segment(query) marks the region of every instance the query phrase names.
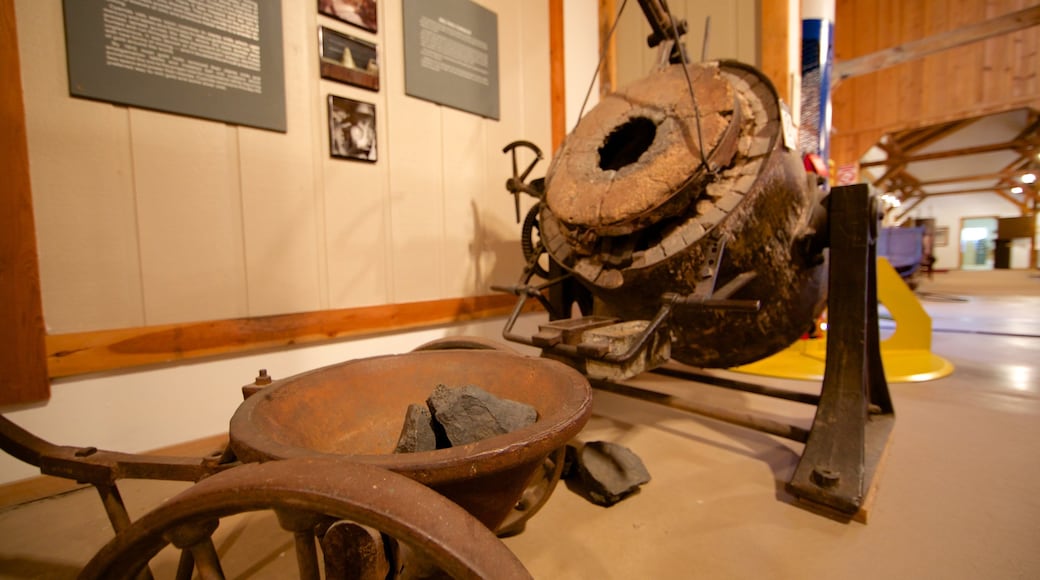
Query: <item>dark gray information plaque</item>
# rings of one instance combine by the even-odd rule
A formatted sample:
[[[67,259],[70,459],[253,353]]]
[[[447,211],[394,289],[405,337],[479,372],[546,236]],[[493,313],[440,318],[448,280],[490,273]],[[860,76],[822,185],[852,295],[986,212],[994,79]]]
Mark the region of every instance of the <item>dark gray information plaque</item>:
[[[70,93],[76,96],[286,132],[285,89],[280,0],[63,0]]]
[[[413,96],[494,119],[500,119],[497,15],[469,0],[403,0],[405,90],[407,94]]]

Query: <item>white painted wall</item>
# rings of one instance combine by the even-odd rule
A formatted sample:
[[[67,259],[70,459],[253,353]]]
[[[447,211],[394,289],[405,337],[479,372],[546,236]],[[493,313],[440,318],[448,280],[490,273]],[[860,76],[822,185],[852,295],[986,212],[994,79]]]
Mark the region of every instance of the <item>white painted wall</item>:
[[[4,415],[33,434],[59,445],[90,446],[108,450],[138,453],[227,432],[229,420],[242,400],[241,386],[251,383],[261,368],[277,379],[351,359],[407,352],[429,341],[447,336],[476,336],[498,340],[519,352],[537,354],[533,349],[501,340],[504,319],[489,320],[432,328],[420,331],[334,342],[316,346],[293,348],[229,358],[197,361],[141,371],[103,374],[56,380],[52,386],[52,397],[46,404],[13,411],[5,410]],[[0,452],[0,484],[40,475],[36,468]],[[528,335],[533,334],[542,315],[532,314],[521,317],[516,331]]]
[[[15,0],[45,318],[51,334],[490,294],[490,284],[514,284],[522,268],[518,228],[503,184],[512,169],[501,147],[520,138],[550,149],[548,7],[545,1],[477,0],[499,16],[501,121],[488,120],[406,96],[403,87],[401,2],[379,1],[379,33],[373,34],[318,15],[314,1],[282,0],[288,129],[285,134],[68,97],[61,1]],[[503,319],[135,371],[57,380],[47,404],[4,413],[15,422],[51,442],[138,453],[224,432],[246,384],[264,367],[278,378],[351,358],[407,351],[433,338],[461,334],[500,338]],[[317,30],[319,24],[377,43],[381,61],[381,90],[377,93],[318,78]],[[330,158],[325,105],[330,94],[376,103],[379,161],[372,164]],[[37,470],[0,453],[0,483],[33,476]]]
[[[567,0],[564,4],[564,56],[566,111],[566,129],[568,133],[574,128],[581,116],[583,103],[586,113],[599,102],[599,77],[595,74],[599,63],[600,47],[598,17],[598,0]],[[584,102],[588,93],[588,102]]]
[[[706,60],[732,59],[754,65],[758,65],[758,24],[759,12],[756,0],[670,0],[669,4],[676,19],[687,19],[689,31],[685,38],[691,60],[698,62],[701,58],[706,18],[711,17]],[[618,86],[622,87],[648,74],[658,63],[658,50],[647,48],[646,39],[650,32],[650,27],[637,3],[630,1],[622,14],[617,31],[617,66]],[[800,19],[797,24],[800,35]],[[800,58],[792,62],[800,62]]]
[[[364,306],[488,294],[490,285],[513,283],[523,264],[512,204],[502,185],[512,170],[502,148],[516,138],[550,148],[550,106],[547,2],[477,1],[498,15],[501,120],[490,120],[404,95],[401,2],[379,1],[379,32],[374,34],[318,14],[315,1],[281,0],[288,130],[287,134],[69,97],[61,1],[15,0],[44,311],[50,333],[61,333]],[[375,92],[319,78],[317,33],[320,24],[377,44],[380,57],[381,89]],[[329,157],[327,105],[328,94],[375,103],[379,161],[373,164]]]
[[[923,202],[910,212],[910,218],[934,218],[936,227],[949,227],[949,240],[947,245],[935,248],[936,263],[934,268],[943,269],[958,269],[960,264],[959,245],[959,230],[962,218],[981,217],[1016,217],[1020,215],[1018,208],[1008,201],[991,194],[966,194],[933,197]],[[1012,268],[1028,268],[1028,239],[1015,242],[1012,252]]]

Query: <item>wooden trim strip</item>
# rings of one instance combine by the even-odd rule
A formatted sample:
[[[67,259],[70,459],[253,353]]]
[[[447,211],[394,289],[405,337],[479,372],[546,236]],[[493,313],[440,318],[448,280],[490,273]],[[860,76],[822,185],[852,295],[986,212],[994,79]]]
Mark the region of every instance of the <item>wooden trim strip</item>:
[[[270,316],[51,335],[45,339],[49,377],[54,378],[173,362],[217,355],[238,354],[264,349],[320,342],[383,332],[399,331],[505,315],[515,306],[517,297],[505,294],[493,295]],[[533,310],[537,302],[531,301],[524,309]]]
[[[80,483],[70,479],[46,475],[43,475],[0,485],[0,510],[88,487],[89,484]],[[145,454],[181,457],[202,457],[223,449],[228,441],[228,435],[223,433],[147,452]]]

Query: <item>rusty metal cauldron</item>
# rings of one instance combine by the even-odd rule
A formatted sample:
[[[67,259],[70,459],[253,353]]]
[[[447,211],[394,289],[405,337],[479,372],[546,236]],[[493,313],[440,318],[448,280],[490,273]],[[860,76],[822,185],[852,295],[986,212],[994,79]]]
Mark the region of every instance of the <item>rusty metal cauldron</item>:
[[[825,256],[812,241],[824,217],[818,186],[808,179],[790,133],[784,130],[789,121],[769,80],[753,68],[733,61],[689,64],[689,84],[680,64],[672,64],[601,100],[575,127],[553,160],[546,176],[546,193],[539,217],[541,240],[554,260],[576,276],[594,295],[594,313],[628,320],[653,318],[667,292],[687,296],[702,291],[706,279],[721,286],[738,277],[749,281],[732,297],[761,301],[757,312],[700,307],[676,308],[669,323],[672,359],[701,367],[728,367],[754,361],[781,350],[809,329],[822,310],[826,291]]]
[[[395,471],[432,488],[467,510],[491,530],[501,529],[531,480],[537,477],[548,455],[559,451],[581,430],[591,414],[591,390],[586,378],[563,364],[504,351],[478,350],[430,350],[347,361],[276,381],[245,400],[230,421],[230,446],[243,462],[321,456],[337,456]],[[452,386],[475,385],[497,396],[533,405],[538,413],[538,421],[529,427],[466,445],[428,452],[392,454],[409,404],[424,402],[438,383]]]

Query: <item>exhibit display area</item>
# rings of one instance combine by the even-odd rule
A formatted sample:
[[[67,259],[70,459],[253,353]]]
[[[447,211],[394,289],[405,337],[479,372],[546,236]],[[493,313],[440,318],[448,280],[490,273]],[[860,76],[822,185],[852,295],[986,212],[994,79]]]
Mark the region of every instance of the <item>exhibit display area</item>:
[[[184,380],[169,394],[180,403],[195,392],[187,411],[159,404],[121,413],[88,405],[73,411],[70,426],[148,420],[205,424],[201,416],[225,413],[226,433],[200,441],[211,449],[178,454],[119,451],[111,446],[55,438],[40,418],[56,405],[2,409],[0,446],[10,456],[82,491],[0,512],[0,530],[8,538],[0,573],[82,578],[226,576],[297,578],[798,577],[839,572],[843,577],[1017,575],[1040,569],[1035,550],[1020,546],[1040,514],[1026,497],[1040,466],[1002,445],[1036,429],[1036,368],[1016,363],[1032,356],[1040,281],[1033,274],[1005,279],[1011,290],[978,296],[966,279],[944,289],[929,280],[923,306],[877,253],[886,203],[869,183],[836,186],[827,180],[828,114],[813,119],[821,151],[804,151],[781,89],[759,67],[727,59],[690,59],[684,39],[689,25],[664,0],[639,0],[658,58],[650,72],[603,95],[553,152],[543,179],[532,172],[542,159],[539,109],[557,86],[518,98],[509,88],[529,88],[522,74],[552,63],[527,57],[532,51],[520,31],[534,31],[552,47],[560,24],[559,2],[542,8],[451,0],[422,5],[387,0],[320,1],[306,12],[265,2],[262,21],[279,23],[287,50],[285,76],[310,75],[301,86],[286,85],[285,125],[267,118],[260,129],[125,107],[123,100],[45,87],[46,74],[27,73],[28,94],[47,96],[60,110],[113,102],[129,127],[128,166],[121,161],[93,175],[105,181],[127,169],[134,216],[116,244],[136,246],[138,271],[114,265],[137,300],[100,313],[97,320],[140,317],[146,326],[65,333],[89,348],[47,346],[56,377],[63,358],[115,356],[184,376],[197,367],[288,357],[299,340],[332,342],[333,362],[272,375],[265,366],[248,385]],[[135,119],[223,131],[227,246],[196,239],[195,250],[224,249],[241,268],[215,268],[203,251],[197,276],[165,288],[148,225],[134,221],[164,195],[156,183],[175,169],[157,156],[141,164],[137,155],[166,150],[162,137],[134,131]],[[308,143],[290,166],[297,176],[270,185],[267,195],[294,206],[300,161],[309,160],[313,188],[300,220],[287,213],[260,237],[247,200],[265,179],[243,169],[292,144]],[[123,34],[139,25],[197,31],[188,3],[96,0]],[[89,263],[103,247],[41,244],[41,292],[47,316],[87,328],[61,293],[60,249]],[[756,366],[797,349],[824,329],[821,373],[787,378]],[[359,258],[339,282],[374,293],[373,309],[333,309],[334,246]],[[34,164],[45,232],[66,223],[82,237],[100,224],[74,225],[54,182]],[[419,86],[406,65],[488,86],[464,103],[428,91],[446,79],[425,79]],[[162,238],[192,240],[207,229],[184,214],[163,215]],[[34,4],[19,4],[19,26],[32,30],[59,14]],[[25,114],[31,153],[53,148],[31,106]],[[365,223],[383,223],[378,252],[366,254],[348,239],[361,239]],[[353,199],[333,218],[332,199],[378,184],[370,191],[374,206],[362,208]],[[250,316],[207,321],[192,319],[215,305],[215,313],[237,300]],[[896,321],[886,362],[880,324],[882,295]],[[342,340],[373,327],[401,332],[373,337],[370,347]],[[267,283],[268,268],[305,255],[311,259]],[[1001,470],[1026,473],[1000,483],[1000,493],[978,493]],[[225,305],[192,301],[232,281]],[[244,343],[227,350],[214,328],[237,331]],[[114,384],[144,376],[149,370],[86,379]],[[277,233],[310,239],[271,261],[265,252],[294,246]],[[973,460],[934,462],[959,444]],[[887,362],[911,380],[891,390]],[[485,189],[503,180],[514,204]],[[409,309],[431,311],[412,322],[393,319]],[[304,23],[312,49],[294,50]],[[340,57],[325,44],[335,34],[343,37]],[[387,318],[388,327],[363,321],[364,312]],[[979,529],[1002,550],[978,546]],[[521,23],[506,31],[498,8]],[[519,129],[500,152],[493,139]],[[946,524],[951,506],[973,504]],[[316,309],[286,312],[298,298]],[[420,233],[403,214],[428,223]],[[169,328],[147,325],[171,315]]]

